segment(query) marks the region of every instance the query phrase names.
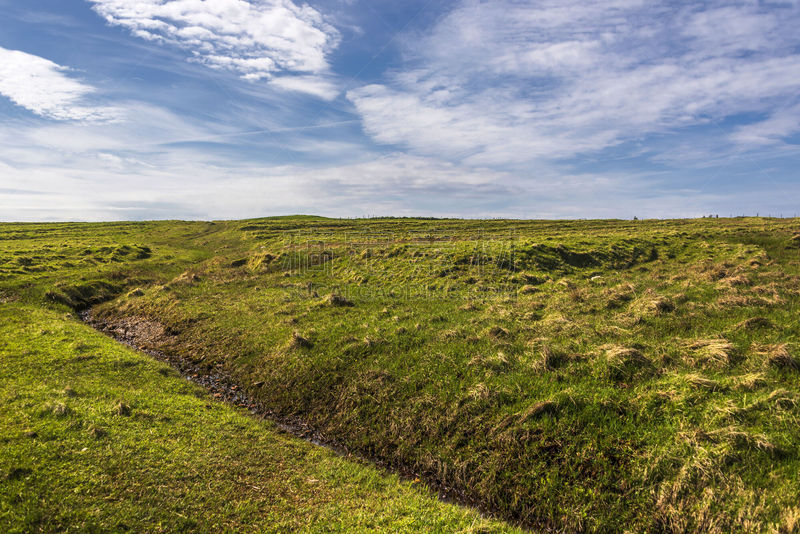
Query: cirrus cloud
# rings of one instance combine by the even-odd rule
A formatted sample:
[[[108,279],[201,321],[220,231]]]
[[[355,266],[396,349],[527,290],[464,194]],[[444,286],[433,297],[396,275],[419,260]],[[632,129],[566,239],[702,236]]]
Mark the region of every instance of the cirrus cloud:
[[[577,0],[562,0],[482,2],[467,0],[439,21],[430,34],[407,40],[408,69],[393,69],[386,80],[349,91],[347,95],[363,119],[365,131],[378,142],[405,147],[418,154],[441,155],[469,164],[523,166],[601,152],[605,149],[686,128],[713,124],[734,116],[769,114],[780,108],[785,113],[769,124],[774,138],[799,131],[796,101],[800,88],[800,8],[797,3],[767,6],[724,0],[693,4],[653,4],[636,0],[616,0],[588,4]],[[736,132],[728,141],[765,140],[766,136]]]

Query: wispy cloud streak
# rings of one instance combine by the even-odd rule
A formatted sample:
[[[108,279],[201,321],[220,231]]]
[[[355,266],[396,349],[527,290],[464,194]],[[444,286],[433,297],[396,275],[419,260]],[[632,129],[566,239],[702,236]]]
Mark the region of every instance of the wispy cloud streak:
[[[365,130],[378,142],[406,147],[420,154],[442,154],[468,163],[493,165],[534,163],[586,154],[686,127],[708,124],[746,113],[766,113],[779,106],[794,118],[778,117],[770,123],[774,134],[786,135],[797,131],[797,106],[790,106],[800,91],[800,7],[796,3],[762,8],[753,3],[720,1],[697,4],[659,4],[630,0],[591,3],[572,1],[505,2],[466,1],[439,22],[430,35],[407,41],[408,69],[394,72],[386,82],[362,87],[347,93],[364,120]],[[756,138],[738,134],[739,142]]]

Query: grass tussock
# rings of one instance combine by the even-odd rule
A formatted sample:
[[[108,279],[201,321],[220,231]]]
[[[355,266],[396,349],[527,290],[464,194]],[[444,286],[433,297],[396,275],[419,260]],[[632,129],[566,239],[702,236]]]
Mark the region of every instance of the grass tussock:
[[[549,416],[554,416],[558,413],[559,407],[556,402],[549,400],[536,402],[518,414],[520,422],[523,423],[531,421],[546,415]]]
[[[728,367],[732,365],[737,354],[737,350],[735,346],[727,340],[722,338],[718,339],[701,339],[692,341],[687,344],[688,354],[686,358],[687,362],[695,366]]]
[[[659,316],[673,312],[676,307],[673,301],[663,296],[654,295],[651,293],[642,296],[631,304],[631,312],[640,317]]]
[[[744,391],[753,391],[765,387],[767,384],[767,380],[763,373],[750,373],[738,376],[733,378],[734,387]]]
[[[513,365],[514,360],[503,352],[497,352],[487,355],[483,354],[479,354],[473,357],[469,361],[469,365],[486,369],[496,372],[501,372],[509,369]]]
[[[740,330],[745,330],[749,331],[761,329],[769,329],[774,328],[774,324],[768,319],[764,317],[753,317],[745,320],[739,323],[735,327],[735,329]]]
[[[289,342],[289,349],[309,349],[313,347],[313,343],[308,339],[300,334],[298,331],[293,332]]]
[[[789,352],[788,344],[783,343],[767,347],[765,351],[762,352],[766,358],[766,362],[768,366],[779,369],[796,371],[800,370],[800,361]]]
[[[554,346],[550,344],[544,344],[537,352],[536,356],[533,360],[532,364],[532,368],[540,372],[556,370],[568,364],[573,358],[567,351],[562,348]]]
[[[635,288],[630,284],[620,284],[605,292],[604,297],[606,309],[617,309],[622,307],[631,301],[635,298]]]
[[[355,305],[352,301],[341,295],[332,293],[323,298],[323,304],[328,306],[337,307],[351,307]]]
[[[511,333],[505,328],[497,325],[491,327],[486,330],[486,336],[492,339],[499,340],[503,340],[507,339],[511,337]]]
[[[519,288],[518,293],[524,295],[536,293],[540,290],[539,289],[536,285],[526,284]]]
[[[610,379],[617,382],[624,381],[629,381],[638,376],[651,374],[655,369],[653,362],[642,352],[639,349],[621,346],[610,346],[605,349],[606,361],[606,371]]]
[[[189,286],[194,285],[200,282],[202,278],[199,273],[187,270],[182,273],[174,278],[169,282],[169,286]]]
[[[711,391],[720,391],[726,389],[719,381],[694,373],[683,375],[683,378],[687,384],[696,389],[699,389]]]

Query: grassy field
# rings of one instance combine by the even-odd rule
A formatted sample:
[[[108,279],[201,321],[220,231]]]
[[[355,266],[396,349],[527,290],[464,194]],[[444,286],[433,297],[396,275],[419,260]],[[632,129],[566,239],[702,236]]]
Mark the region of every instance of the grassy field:
[[[143,400],[163,391],[165,405],[177,404],[177,390],[193,387],[156,371],[146,375],[92,359],[71,368],[55,356],[115,345],[77,322],[75,311],[93,306],[93,317],[144,347],[182,357],[211,372],[223,372],[282,417],[305,422],[328,439],[438,485],[455,488],[460,497],[525,527],[543,531],[796,532],[800,526],[800,406],[800,361],[797,305],[800,300],[800,220],[753,218],[652,221],[475,221],[403,219],[331,220],[311,216],[210,223],[161,222],[90,225],[0,225],[0,296],[5,316],[3,357],[20,369],[3,388],[4,424],[12,426],[4,446],[3,519],[24,530],[25,510],[47,494],[85,518],[108,508],[97,493],[84,495],[57,483],[64,468],[94,481],[104,479],[63,451],[72,438],[105,444],[115,427],[136,419],[113,415],[118,402],[156,414]],[[188,498],[196,508],[191,519],[204,526],[264,521],[263,501],[276,525],[298,514],[298,525],[337,525],[340,518],[393,531],[407,519],[409,530],[501,528],[475,523],[475,515],[434,502],[423,491],[331,457],[327,468],[338,476],[311,475],[305,455],[324,454],[276,435],[270,427],[214,403],[214,410],[174,410],[169,421],[147,420],[114,451],[126,461],[103,461],[119,477],[142,480],[129,463],[153,462],[153,472],[170,472],[165,486],[185,484],[185,472],[166,468],[183,453],[157,438],[177,420],[188,427],[185,439],[202,443],[205,469],[192,480],[222,483],[210,474],[230,457],[231,478],[264,466],[264,457],[236,449],[237,440],[261,439],[265,447],[294,447],[301,452],[285,469],[298,472],[297,501],[243,496],[240,510],[213,486],[172,501],[176,508]],[[131,517],[132,526],[164,516],[172,529],[178,520],[150,494],[129,501],[121,497],[109,518]],[[48,428],[59,454],[52,472],[23,464],[35,422]],[[57,392],[80,380],[107,406],[94,413],[91,401],[60,399]],[[323,502],[312,502],[305,478],[331,482]],[[276,471],[268,490],[283,495],[293,478]],[[155,370],[163,367],[119,347],[115,350]],[[64,328],[96,341],[73,342]],[[202,407],[209,400],[185,395],[179,398]],[[36,487],[36,497],[19,492],[21,487]],[[386,491],[396,505],[380,504]],[[19,482],[37,476],[39,486]],[[338,513],[344,505],[361,513]]]
[[[203,389],[180,378],[170,367],[128,348],[86,326],[62,302],[87,304],[114,296],[130,284],[164,276],[181,263],[194,263],[210,256],[189,246],[189,232],[203,233],[205,225],[165,224],[127,225],[0,225],[0,258],[2,273],[0,288],[0,532],[277,532],[308,531],[503,532],[515,530],[498,522],[483,519],[473,511],[440,502],[424,485],[399,479],[353,458],[346,458],[282,433],[272,424],[253,417],[245,411],[213,400]]]

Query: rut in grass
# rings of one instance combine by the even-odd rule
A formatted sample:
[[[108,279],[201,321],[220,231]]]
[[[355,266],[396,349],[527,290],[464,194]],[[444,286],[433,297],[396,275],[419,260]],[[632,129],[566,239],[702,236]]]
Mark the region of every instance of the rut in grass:
[[[417,482],[424,481],[441,502],[473,508],[488,518],[496,516],[492,510],[466,497],[456,488],[450,487],[440,481],[414,471],[411,467],[388,463],[380,458],[369,457],[361,453],[352,451],[343,443],[329,438],[297,417],[287,417],[266,406],[253,395],[252,391],[264,387],[264,382],[253,383],[246,386],[238,383],[221,369],[211,372],[174,352],[169,354],[149,348],[168,337],[167,329],[155,322],[142,319],[126,320],[115,323],[107,323],[97,319],[89,308],[79,312],[80,318],[93,328],[132,348],[170,365],[184,378],[202,386],[217,400],[247,410],[254,416],[269,420],[282,431],[313,444],[330,450],[340,456],[360,459],[409,480]],[[288,346],[296,348],[310,348],[311,343],[295,332]],[[116,415],[130,416],[130,406],[119,401],[114,409]],[[64,404],[56,404],[50,409],[55,416],[65,416],[69,411]],[[103,429],[90,429],[91,435],[102,435]]]

